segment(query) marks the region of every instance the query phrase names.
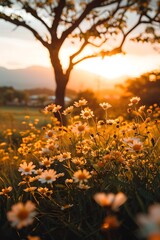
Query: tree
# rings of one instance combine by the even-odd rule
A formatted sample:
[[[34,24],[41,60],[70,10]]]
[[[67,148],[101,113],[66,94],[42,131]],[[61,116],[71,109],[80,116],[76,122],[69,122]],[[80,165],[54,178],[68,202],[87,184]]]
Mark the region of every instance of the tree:
[[[147,73],[144,74],[139,77],[127,79],[123,85],[122,84],[118,85],[124,92],[126,96],[131,96],[129,97],[136,96],[137,96],[141,98],[141,102],[142,106],[143,104],[147,106],[153,105],[155,103],[160,104],[160,71],[156,70],[158,71],[155,71]]]
[[[148,38],[142,34],[133,39],[140,41],[152,41],[158,42],[160,38],[157,32],[158,24],[160,21],[160,0],[73,0],[0,0],[0,18],[13,24],[19,27],[23,27],[31,31],[35,38],[41,42],[44,47],[48,50],[52,66],[54,71],[56,84],[56,98],[55,103],[61,105],[64,109],[64,99],[66,87],[69,80],[70,74],[75,65],[87,59],[101,56],[102,58],[123,52],[123,47],[126,40],[131,33],[142,24],[146,24],[146,32],[143,27],[141,32],[147,34]],[[66,43],[69,44],[69,43],[73,44],[75,50],[68,58],[68,65],[67,70],[63,68],[59,55],[60,51]],[[90,45],[94,49],[90,54],[86,54],[85,49]],[[112,42],[112,48],[109,47],[113,37],[116,40]]]
[[[27,104],[28,98],[28,94],[26,92],[22,91],[16,90],[12,87],[0,87],[0,104],[5,105],[9,102],[11,103],[12,102],[16,99],[18,100],[18,103],[23,103],[23,101],[26,105]]]

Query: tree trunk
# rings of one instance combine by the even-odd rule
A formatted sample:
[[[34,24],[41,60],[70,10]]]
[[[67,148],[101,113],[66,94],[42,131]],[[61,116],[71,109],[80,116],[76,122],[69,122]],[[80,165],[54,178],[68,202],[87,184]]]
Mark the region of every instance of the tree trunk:
[[[57,84],[55,94],[55,103],[56,105],[60,105],[62,108],[61,107],[60,112],[56,113],[55,112],[55,116],[61,124],[62,125],[64,125],[65,127],[66,123],[66,118],[62,113],[62,112],[65,108],[65,94],[66,86],[65,81],[66,83],[65,78],[62,82],[62,79],[59,83],[58,81]],[[56,76],[55,77],[56,79]]]
[[[58,50],[53,50],[52,48],[52,51],[50,53],[50,57],[54,73],[55,80],[56,84],[55,97],[55,103],[56,105],[60,105],[62,108],[60,109],[60,113],[64,110],[65,106],[65,94],[66,88],[69,78],[69,74],[64,74],[63,71],[62,66],[59,59],[58,54]],[[64,115],[62,113],[61,115],[61,117],[59,113],[56,113],[55,116],[61,123],[61,124],[66,125],[66,120]]]
[[[66,82],[65,77],[63,81],[63,79],[60,81],[59,82],[57,81],[55,93],[55,104],[58,105],[62,106],[62,110],[64,110],[65,106],[65,94],[66,86]],[[56,76],[55,77],[56,79]]]
[[[67,74],[67,75],[63,73],[63,69],[60,61],[59,58],[58,53],[59,55],[59,49],[51,49],[50,52],[50,58],[54,73],[56,85],[55,98],[56,96],[55,102],[57,105],[61,105],[63,110],[65,106],[65,101],[64,101],[66,86],[68,82],[69,76],[69,74]]]
[[[53,49],[50,53],[50,57],[52,66],[53,68],[55,79],[56,84],[55,97],[55,103],[56,105],[60,105],[62,107],[60,111],[61,113],[64,110],[65,106],[65,96],[66,86],[68,82],[69,78],[70,72],[66,74],[63,73],[62,65],[61,64],[58,55],[58,51],[54,50],[53,52]],[[63,120],[63,123],[65,126],[66,122],[63,114],[60,118],[59,114],[56,114],[56,118],[57,117],[59,121]]]

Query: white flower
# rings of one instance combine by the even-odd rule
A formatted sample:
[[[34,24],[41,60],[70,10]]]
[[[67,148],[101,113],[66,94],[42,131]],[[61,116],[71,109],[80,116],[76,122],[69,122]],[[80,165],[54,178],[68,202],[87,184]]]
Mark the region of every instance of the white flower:
[[[82,182],[87,182],[90,177],[91,179],[91,176],[89,172],[85,169],[81,170],[79,170],[74,173],[73,178],[75,182],[84,183]]]
[[[146,214],[139,214],[137,220],[138,218],[138,222],[141,226],[142,225],[152,224],[150,223],[160,225],[160,204],[156,203],[158,204],[151,205],[148,210],[148,215]]]
[[[137,152],[142,150],[143,148],[143,144],[140,140],[139,138],[124,138],[123,141],[129,145],[127,146],[129,146],[131,151],[133,151]]]
[[[151,205],[148,210],[148,214],[139,214],[137,217],[137,222],[140,226],[141,228],[141,232],[144,237],[149,237],[149,239],[160,239],[160,205],[158,202],[157,204]],[[155,238],[153,237],[154,235],[155,237]]]
[[[74,108],[75,107],[71,106],[67,108],[63,111],[64,116],[65,115],[71,114]]]
[[[79,100],[79,101],[74,103],[75,108],[76,107],[80,107],[83,106],[87,104],[87,101],[84,99],[83,99]]]
[[[97,192],[94,196],[94,200],[102,207],[109,206],[111,205],[114,199],[115,195],[112,193],[107,194],[102,192],[98,193]]]
[[[130,99],[130,103],[128,105],[130,106],[138,104],[141,99],[140,97],[134,97]]]
[[[99,105],[105,110],[107,110],[112,107],[112,105],[106,102],[101,103]]]
[[[40,161],[40,165],[42,165],[46,167],[50,167],[53,162],[52,159],[44,158]]]
[[[115,211],[119,209],[118,208],[126,202],[127,198],[125,194],[121,192],[120,192],[116,194],[114,198],[114,200],[111,207],[113,211],[114,209]]]
[[[71,153],[69,152],[65,152],[61,154],[58,156],[59,163],[60,162],[61,162],[67,159],[70,159],[71,157]]]
[[[93,111],[89,108],[88,107],[86,108],[85,109],[81,111],[80,116],[84,119],[88,119],[93,117],[94,116]]]
[[[59,111],[62,107],[59,105],[53,104],[53,103],[49,105],[44,108],[44,112],[48,113],[49,112],[54,112],[54,113]]]
[[[94,196],[94,200],[102,207],[110,206],[113,211],[117,211],[119,207],[125,203],[127,199],[126,195],[124,193],[120,192],[116,194],[111,193],[107,194],[102,192],[103,193],[96,193]]]
[[[21,229],[21,228],[29,225],[33,223],[34,218],[37,214],[36,210],[35,212],[36,207],[35,204],[30,201],[28,201],[24,204],[21,202],[18,203],[12,206],[11,211],[8,212],[7,215],[8,220],[11,222],[12,227],[17,227],[15,228]]]
[[[79,134],[81,134],[87,131],[88,129],[89,131],[89,128],[86,123],[82,124],[83,123],[79,122],[75,124],[76,125],[72,127],[72,132],[73,132],[78,135]]]
[[[50,153],[50,149],[46,147],[44,149],[43,147],[41,151],[38,152],[43,155],[48,154]]]
[[[50,170],[46,170],[39,175],[39,179],[38,180],[42,183],[51,183],[55,181],[56,181],[57,177],[57,172],[55,170],[49,169]]]
[[[18,171],[21,172],[21,175],[31,175],[32,173],[33,172],[34,172],[35,165],[33,165],[33,162],[30,162],[28,165],[25,161],[24,163],[21,163],[19,168]]]
[[[145,107],[147,106],[143,105],[139,107],[138,112],[142,113],[145,109]]]

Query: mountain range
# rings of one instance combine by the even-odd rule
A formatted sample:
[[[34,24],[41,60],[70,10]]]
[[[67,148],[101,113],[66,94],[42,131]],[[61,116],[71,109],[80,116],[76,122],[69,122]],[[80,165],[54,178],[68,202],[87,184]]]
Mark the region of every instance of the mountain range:
[[[0,87],[5,86],[9,86],[13,87],[18,90],[30,89],[37,88],[42,88],[55,89],[55,85],[54,76],[52,69],[40,66],[32,66],[27,68],[21,69],[9,69],[2,67],[0,67]],[[100,76],[83,70],[75,69],[74,69],[71,74],[69,84],[68,82],[67,88],[76,91],[81,91],[86,89],[97,90],[105,89],[113,87],[115,82],[113,83],[105,78]]]

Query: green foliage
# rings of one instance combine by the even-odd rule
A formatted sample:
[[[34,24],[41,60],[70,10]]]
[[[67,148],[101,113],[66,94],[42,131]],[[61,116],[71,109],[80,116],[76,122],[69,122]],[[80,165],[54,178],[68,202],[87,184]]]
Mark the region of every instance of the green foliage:
[[[138,93],[138,95],[141,99],[142,104],[146,105],[147,106],[153,105],[155,103],[160,104],[160,72],[157,70],[158,71],[146,73],[142,75],[139,77],[128,79],[123,85],[119,85],[124,91],[125,95],[128,96],[136,96]]]
[[[28,95],[23,91],[20,91],[16,90],[12,87],[0,87],[0,105],[6,105],[8,103],[12,103],[16,100],[19,103],[24,103],[26,104],[28,99]]]

